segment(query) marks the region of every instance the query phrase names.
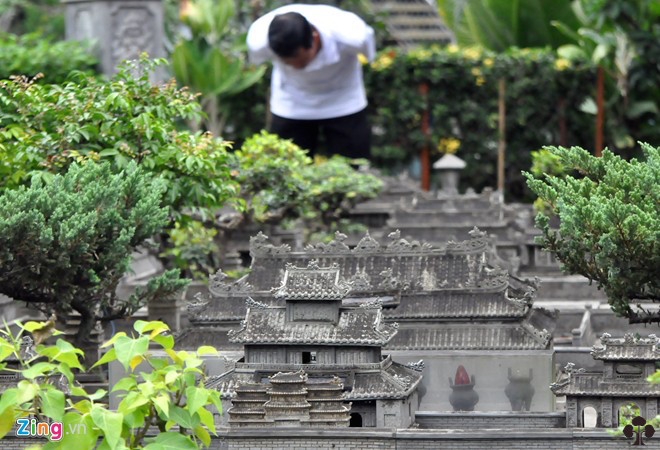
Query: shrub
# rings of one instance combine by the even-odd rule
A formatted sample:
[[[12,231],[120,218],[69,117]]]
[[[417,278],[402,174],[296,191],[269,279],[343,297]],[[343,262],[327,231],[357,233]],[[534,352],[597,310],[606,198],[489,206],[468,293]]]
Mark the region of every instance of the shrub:
[[[149,82],[149,74],[165,60],[150,61],[143,56],[139,62],[126,63],[111,81],[78,75],[77,79],[61,85],[41,85],[25,78],[0,82],[0,99],[4,111],[0,118],[0,189],[16,187],[35,177],[49,181],[54,173],[64,172],[71,162],[89,160],[111,162],[114,171],[121,171],[133,160],[145,171],[161,176],[165,181],[166,190],[164,200],[173,216],[190,215],[196,212],[207,214],[235,195],[237,186],[229,176],[227,149],[231,143],[210,135],[179,130],[176,123],[201,116],[201,108],[194,95],[186,89],[178,89],[174,81],[155,87]]]
[[[81,71],[91,75],[98,62],[89,43],[73,41],[60,41],[56,42],[37,33],[32,33],[26,35],[18,36],[10,34],[0,34],[0,79],[7,79],[13,75],[23,75],[31,78],[40,73],[44,75],[40,83],[63,83],[72,71]]]
[[[164,186],[161,180],[153,180],[133,162],[117,173],[112,173],[110,163],[97,164],[88,162],[82,165],[72,164],[64,175],[56,175],[48,185],[37,179],[31,186],[8,190],[0,195],[0,292],[18,300],[24,301],[45,311],[69,312],[72,308],[80,313],[81,321],[76,338],[78,346],[86,342],[97,320],[110,320],[131,314],[151,298],[166,297],[184,288],[188,281],[179,279],[177,271],[170,271],[150,281],[146,288],[139,291],[128,299],[116,298],[116,289],[120,279],[128,270],[133,249],[161,230],[167,222],[167,208],[161,207]]]
[[[537,215],[537,225],[543,232],[540,242],[562,262],[565,270],[583,275],[598,283],[598,287],[604,289],[614,312],[634,322],[660,322],[660,314],[647,311],[640,305],[640,301],[660,301],[660,281],[656,275],[660,263],[660,148],[642,144],[647,161],[632,160],[628,162],[605,149],[602,158],[597,158],[580,148],[547,148],[559,158],[563,167],[579,172],[580,177],[565,175],[561,178],[547,175],[537,178],[526,172],[529,187],[549,206],[550,212],[560,217],[560,230],[549,229],[547,214]]]

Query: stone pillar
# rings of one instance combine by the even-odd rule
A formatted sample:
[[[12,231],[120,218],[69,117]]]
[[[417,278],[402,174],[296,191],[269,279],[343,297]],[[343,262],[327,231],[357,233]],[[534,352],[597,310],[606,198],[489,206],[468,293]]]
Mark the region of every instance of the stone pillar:
[[[601,401],[601,426],[607,428],[611,428],[613,425],[613,403],[611,397],[603,397]]]
[[[119,63],[124,60],[138,58],[141,52],[147,52],[151,58],[165,57],[164,42],[164,24],[162,0],[61,0],[65,5],[66,33],[66,39],[73,40],[91,39],[95,40],[102,73],[109,76],[114,74]]]
[[[658,415],[658,402],[657,398],[653,397],[650,397],[646,398],[646,412],[645,410],[647,420],[649,420],[649,421],[654,418]],[[640,413],[644,414],[644,411],[640,411]]]
[[[572,397],[566,397],[566,424],[567,428],[583,427],[582,421],[580,417],[578,417],[578,403],[576,398]]]

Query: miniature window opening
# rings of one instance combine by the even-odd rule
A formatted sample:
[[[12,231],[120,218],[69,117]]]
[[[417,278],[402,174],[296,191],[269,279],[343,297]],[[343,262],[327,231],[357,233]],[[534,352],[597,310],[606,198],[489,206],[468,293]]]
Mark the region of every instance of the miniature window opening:
[[[363,427],[363,422],[361,414],[357,413],[352,413],[351,412],[350,417],[349,427]]]
[[[302,364],[315,364],[317,361],[317,352],[313,351],[314,352],[302,352]]]

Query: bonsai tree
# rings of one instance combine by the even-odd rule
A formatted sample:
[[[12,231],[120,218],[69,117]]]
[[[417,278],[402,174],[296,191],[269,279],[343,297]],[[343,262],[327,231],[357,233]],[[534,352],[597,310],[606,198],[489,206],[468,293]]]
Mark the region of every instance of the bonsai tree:
[[[168,208],[161,206],[165,189],[163,180],[151,178],[132,161],[125,169],[114,174],[109,163],[97,164],[89,161],[81,165],[74,163],[64,175],[57,175],[47,184],[36,178],[30,187],[23,186],[3,192],[0,196],[0,292],[18,300],[24,301],[48,313],[53,312],[65,313],[73,309],[80,313],[81,321],[75,341],[77,345],[85,344],[97,320],[105,321],[129,315],[151,298],[173,295],[187,285],[187,280],[179,280],[177,270],[169,271],[150,281],[146,288],[138,291],[128,299],[117,299],[115,291],[120,278],[128,271],[133,249],[161,230],[168,220]]]
[[[543,232],[540,242],[563,263],[564,270],[585,276],[605,290],[611,307],[616,314],[628,318],[631,323],[660,323],[660,313],[647,311],[642,305],[643,301],[660,301],[660,279],[657,274],[660,263],[660,148],[641,143],[646,159],[626,161],[606,149],[600,159],[579,148],[546,147],[559,158],[566,171],[577,170],[578,176],[567,175],[560,177],[544,175],[537,177],[525,172],[528,185],[560,220],[560,230],[550,229],[547,215],[542,213],[536,217],[537,225]]]
[[[348,212],[356,203],[376,196],[382,187],[382,182],[372,174],[361,172],[353,168],[352,164],[366,163],[366,160],[353,160],[337,155],[328,159],[318,156],[313,160],[307,156],[307,151],[300,148],[290,140],[286,140],[263,131],[247,139],[235,154],[235,168],[236,178],[241,187],[241,194],[245,207],[242,216],[237,220],[230,222],[230,226],[236,226],[239,220],[251,220],[255,222],[270,223],[303,218],[310,230],[316,231],[334,227],[339,219],[348,217]]]
[[[0,440],[11,430],[17,419],[35,417],[41,422],[51,421],[44,450],[91,450],[96,448],[105,450],[162,449],[194,450],[210,446],[210,433],[216,434],[211,407],[222,412],[219,391],[204,388],[203,355],[217,355],[217,350],[208,346],[199,347],[196,352],[173,351],[174,340],[165,323],[137,321],[134,326],[138,336],[129,336],[120,331],[102,346],[110,349],[94,366],[104,365],[116,360],[124,366],[127,376],[114,383],[112,391],[119,391],[121,400],[116,411],[110,411],[102,401],[108,392],[101,389],[90,395],[74,380],[72,369],[85,370],[78,357],[84,352],[59,338],[55,345],[25,345],[29,332],[43,328],[43,323],[31,322],[19,325],[20,331],[14,336],[8,327],[0,332],[0,368],[21,374],[17,387],[6,389],[0,399]],[[159,433],[155,436],[147,437],[150,427],[158,427]],[[158,357],[149,352],[150,345],[164,354]],[[135,370],[143,363],[150,367],[151,371]],[[14,361],[13,368],[7,367],[10,358]]]

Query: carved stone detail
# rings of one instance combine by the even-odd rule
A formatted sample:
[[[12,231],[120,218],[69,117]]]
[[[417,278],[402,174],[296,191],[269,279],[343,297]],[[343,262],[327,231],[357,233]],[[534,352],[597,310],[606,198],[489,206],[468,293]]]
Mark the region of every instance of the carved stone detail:
[[[154,55],[153,46],[155,33],[155,20],[153,15],[148,8],[140,7],[128,7],[119,9],[114,12],[113,25],[112,57],[115,66],[125,60],[131,60],[138,59],[142,52],[146,52],[151,55]]]
[[[421,359],[417,362],[411,362],[406,364],[405,366],[412,370],[419,372],[422,372],[425,367],[425,363],[423,359]]]
[[[290,245],[284,244],[276,247],[268,242],[268,237],[260,231],[257,235],[250,238],[250,255],[253,257],[266,257],[270,256],[290,253],[291,249]]]
[[[197,293],[194,297],[194,300],[187,303],[186,308],[189,314],[196,315],[204,309],[208,304],[208,300],[204,300],[201,293]]]
[[[245,277],[233,282],[226,282],[228,276],[220,269],[213,275],[209,276],[209,290],[212,294],[216,295],[240,293],[247,293],[252,291],[252,286],[246,281]]]

